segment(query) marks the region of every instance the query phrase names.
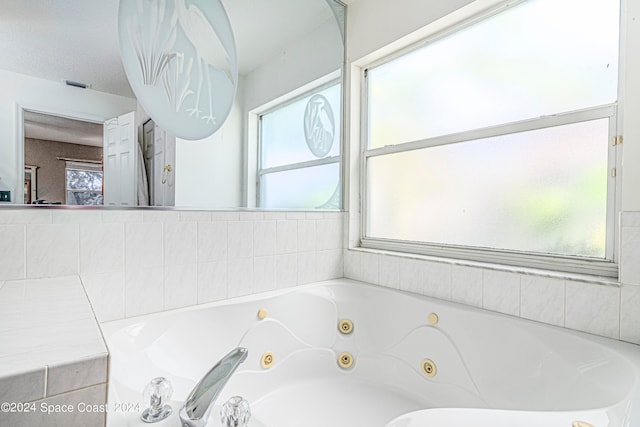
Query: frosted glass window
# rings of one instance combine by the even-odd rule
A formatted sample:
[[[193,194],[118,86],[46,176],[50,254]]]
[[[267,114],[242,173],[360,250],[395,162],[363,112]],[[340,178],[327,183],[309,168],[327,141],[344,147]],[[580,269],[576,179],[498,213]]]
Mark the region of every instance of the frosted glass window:
[[[620,0],[529,0],[502,4],[500,9],[455,28],[448,28],[415,48],[366,69],[362,182],[363,197],[361,246],[365,247],[615,277],[616,220],[619,209],[615,199],[620,147],[610,143],[617,133]]]
[[[283,104],[260,116],[260,132],[258,178],[258,206],[269,208],[321,209],[341,209],[340,174],[341,85],[334,83],[317,89]]]
[[[367,236],[371,237],[444,244],[605,258],[609,118],[536,130],[373,157],[367,160]]]
[[[334,85],[298,99],[293,102],[261,116],[261,167],[265,169],[290,164],[313,160],[323,157],[340,156],[340,85]],[[308,104],[313,95],[320,95],[329,102],[329,107],[318,120],[327,120],[324,127],[331,137],[330,148],[321,152],[322,156],[318,156],[309,148],[305,134],[305,113]],[[332,117],[328,118],[330,112]]]
[[[261,199],[263,207],[270,208],[330,209],[340,209],[340,203],[339,179],[340,173],[339,162],[326,165],[316,166],[273,173],[266,175],[262,181],[261,192]]]
[[[373,148],[419,140],[516,121],[613,103],[617,100],[619,2],[615,0],[531,0],[508,8],[504,11],[386,63],[367,70],[368,101],[368,147]]]

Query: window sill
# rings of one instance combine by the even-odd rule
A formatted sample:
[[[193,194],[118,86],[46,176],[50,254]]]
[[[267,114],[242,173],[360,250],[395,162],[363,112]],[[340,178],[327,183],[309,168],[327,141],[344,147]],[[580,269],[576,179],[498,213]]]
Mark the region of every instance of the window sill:
[[[620,287],[620,284],[617,278],[617,264],[611,263],[612,268],[616,269],[616,277],[609,277],[604,275],[588,274],[573,272],[523,266],[512,265],[492,262],[453,258],[444,256],[440,256],[412,253],[404,251],[378,248],[366,246],[352,247],[348,250],[362,253],[384,255],[404,259],[409,259],[418,260],[448,264],[453,266],[468,267],[527,275],[574,281],[607,286]]]

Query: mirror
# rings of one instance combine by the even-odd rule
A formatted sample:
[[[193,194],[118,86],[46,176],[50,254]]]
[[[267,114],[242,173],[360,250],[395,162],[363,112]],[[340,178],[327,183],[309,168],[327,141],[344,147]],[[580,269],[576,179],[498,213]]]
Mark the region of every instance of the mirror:
[[[117,31],[118,1],[86,2],[79,0],[60,2],[36,0],[36,4],[10,0],[3,7],[3,25],[0,29],[0,46],[5,54],[0,60],[0,76],[10,89],[0,96],[0,120],[5,125],[0,136],[17,144],[0,146],[0,190],[12,190],[12,202],[44,199],[65,204],[69,199],[42,197],[41,189],[46,178],[41,166],[25,157],[24,137],[45,141],[53,136],[33,136],[21,121],[33,119],[32,112],[77,119],[96,125],[127,111],[136,110],[135,122],[139,141],[165,139],[165,155],[149,175],[148,188],[159,181],[170,196],[155,197],[157,204],[202,208],[261,207],[277,191],[287,191],[287,177],[305,165],[309,167],[309,179],[324,179],[322,173],[315,173],[330,163],[338,174],[320,196],[304,205],[267,206],[333,209],[340,207],[340,183],[342,67],[344,62],[344,4],[333,0],[222,0],[233,29],[238,55],[238,87],[229,117],[212,137],[196,141],[174,139],[170,133],[148,121],[149,117],[136,101],[125,77],[118,50]],[[279,115],[279,109],[297,104],[281,121],[292,129],[272,132],[273,148],[260,146],[262,117]],[[288,152],[280,137],[288,138],[307,151],[288,163],[268,163],[264,152]],[[335,147],[329,151],[316,147],[325,142],[333,136]],[[58,155],[68,159],[91,160],[93,156]],[[17,158],[25,158],[26,169],[18,167]],[[147,168],[155,152],[146,152]],[[90,88],[80,89],[75,82],[84,82]],[[310,191],[312,185],[296,190],[302,193]],[[38,90],[46,82],[48,90]],[[320,92],[324,99],[312,98]],[[325,115],[332,111],[333,121]],[[46,40],[54,45],[42,45]]]
[[[71,119],[28,111],[23,114],[24,124],[24,138],[25,188],[23,200],[25,204],[40,204],[44,203],[74,205],[103,205],[102,180],[103,128],[101,124]]]

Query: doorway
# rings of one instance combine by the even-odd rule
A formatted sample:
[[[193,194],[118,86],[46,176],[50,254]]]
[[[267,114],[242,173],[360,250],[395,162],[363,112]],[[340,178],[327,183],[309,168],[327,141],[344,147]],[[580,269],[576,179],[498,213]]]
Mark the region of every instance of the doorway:
[[[65,117],[39,112],[24,110],[23,115],[24,191],[24,204],[102,205],[103,171],[102,163],[103,155],[103,123]]]

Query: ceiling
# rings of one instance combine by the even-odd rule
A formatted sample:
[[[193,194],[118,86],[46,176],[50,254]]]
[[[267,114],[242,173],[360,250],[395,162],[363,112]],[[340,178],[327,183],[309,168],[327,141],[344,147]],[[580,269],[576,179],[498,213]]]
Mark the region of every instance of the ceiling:
[[[118,0],[2,0],[2,9],[0,16],[0,68],[11,71],[56,81],[68,80],[85,83],[95,90],[134,98],[120,59],[117,30]],[[239,60],[240,74],[246,74],[275,53],[289,40],[293,40],[320,25],[332,17],[330,8],[321,0],[222,0],[228,14],[235,36]]]
[[[91,89],[127,97],[135,97],[129,85],[120,58],[117,29],[118,0],[3,0],[0,16],[0,69],[60,82],[67,80],[88,84]],[[330,9],[322,0],[222,0],[234,31],[238,53],[240,74],[246,74],[280,50],[287,40],[292,40],[317,27],[332,17]],[[42,119],[34,128],[43,127],[41,121],[51,122],[51,119]],[[62,121],[58,125],[59,130],[68,122]]]
[[[24,112],[24,130],[25,138],[29,138],[50,141],[54,141],[101,147],[103,146],[103,127],[101,123],[86,122],[72,119],[27,111]]]

